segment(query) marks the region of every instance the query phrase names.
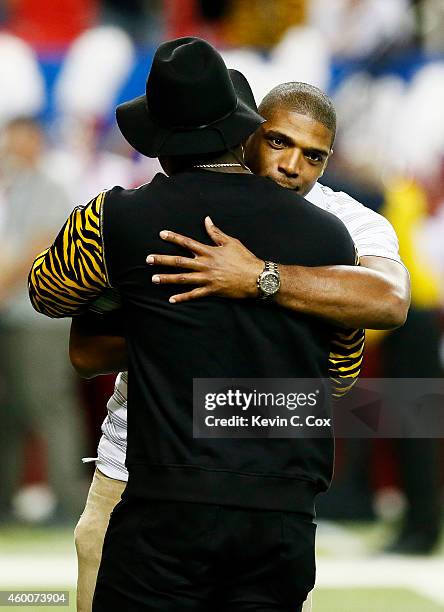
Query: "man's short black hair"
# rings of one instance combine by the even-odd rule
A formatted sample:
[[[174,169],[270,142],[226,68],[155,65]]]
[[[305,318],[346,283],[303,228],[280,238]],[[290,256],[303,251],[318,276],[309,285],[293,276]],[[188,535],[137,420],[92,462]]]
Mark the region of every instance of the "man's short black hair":
[[[266,118],[278,107],[283,107],[294,112],[306,115],[321,123],[332,132],[332,144],[333,144],[336,132],[336,112],[331,99],[323,92],[318,88],[310,84],[299,82],[287,82],[279,85],[272,89],[263,99],[259,107],[259,113]]]

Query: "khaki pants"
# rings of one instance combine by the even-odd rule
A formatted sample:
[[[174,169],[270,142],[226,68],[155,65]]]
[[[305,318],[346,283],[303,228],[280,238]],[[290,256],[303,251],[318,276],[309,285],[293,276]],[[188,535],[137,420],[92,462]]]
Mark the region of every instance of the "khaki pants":
[[[95,588],[105,534],[112,510],[120,500],[126,485],[126,482],[109,478],[96,468],[89,492],[85,508],[75,529],[74,536],[78,562],[77,599],[77,612],[91,612],[92,606],[92,600]],[[311,612],[311,593],[303,607],[302,612]]]
[[[101,557],[104,538],[112,510],[120,500],[126,485],[126,482],[107,477],[96,468],[88,495],[85,508],[74,531],[74,536],[78,562],[77,599],[77,612],[91,612],[92,606],[92,600],[95,588]]]

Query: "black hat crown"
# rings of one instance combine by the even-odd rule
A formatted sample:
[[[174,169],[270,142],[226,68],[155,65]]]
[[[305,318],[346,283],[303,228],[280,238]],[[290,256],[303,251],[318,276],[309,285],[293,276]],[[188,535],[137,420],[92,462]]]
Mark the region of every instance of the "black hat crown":
[[[143,154],[153,158],[162,155],[188,155],[210,153],[234,147],[243,141],[265,121],[257,112],[242,100],[243,91],[250,89],[245,77],[237,71],[229,71],[219,53],[207,41],[190,37],[173,40],[160,45],[154,56],[144,95],[118,106],[116,112],[118,125],[123,135],[134,148]]]
[[[237,104],[237,96],[222,57],[206,41],[194,38],[184,38],[166,43],[159,48],[155,56],[150,74],[147,80],[146,93],[148,110],[161,125],[179,129],[205,126],[224,118],[236,110]]]

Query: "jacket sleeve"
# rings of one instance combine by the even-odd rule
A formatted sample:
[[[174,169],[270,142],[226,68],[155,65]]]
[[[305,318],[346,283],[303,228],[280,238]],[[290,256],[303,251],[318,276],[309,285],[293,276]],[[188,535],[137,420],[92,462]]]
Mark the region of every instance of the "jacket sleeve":
[[[332,340],[329,358],[329,375],[332,386],[332,394],[334,398],[338,398],[342,397],[348,393],[354,385],[358,378],[362,365],[365,341],[365,330],[357,329],[359,330],[342,330],[335,333]]]
[[[102,192],[85,206],[75,208],[62,228],[52,245],[37,256],[33,263],[28,280],[29,296],[34,309],[38,312],[52,318],[71,317],[80,314],[110,285],[105,263],[102,230],[102,209],[106,191]]]
[[[365,330],[361,329],[338,329],[333,333],[329,356],[329,374],[331,385],[333,398],[339,399],[347,394],[352,388],[356,382],[360,373],[363,360],[365,341]],[[355,265],[359,265],[359,256],[355,245]]]

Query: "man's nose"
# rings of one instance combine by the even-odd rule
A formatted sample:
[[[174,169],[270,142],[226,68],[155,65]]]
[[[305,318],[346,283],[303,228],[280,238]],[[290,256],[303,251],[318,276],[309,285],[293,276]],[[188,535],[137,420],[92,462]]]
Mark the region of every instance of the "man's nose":
[[[297,178],[300,173],[301,154],[302,152],[298,150],[292,151],[287,151],[280,160],[279,166],[279,170],[287,176],[293,178]]]

